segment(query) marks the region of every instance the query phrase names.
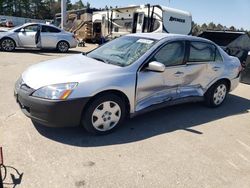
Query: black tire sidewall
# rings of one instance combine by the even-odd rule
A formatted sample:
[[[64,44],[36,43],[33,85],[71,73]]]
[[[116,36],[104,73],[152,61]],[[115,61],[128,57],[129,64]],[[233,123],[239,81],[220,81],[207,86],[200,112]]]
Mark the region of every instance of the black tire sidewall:
[[[229,90],[228,84],[224,81],[220,81],[211,86],[207,92],[206,91],[205,97],[205,101],[207,105],[208,106],[214,108],[221,106],[225,101],[227,97]],[[214,94],[216,89],[221,85],[222,85],[222,84],[226,86],[227,90],[226,95],[222,103],[218,104],[220,105],[215,104],[214,99]]]
[[[83,111],[81,123],[87,132],[97,135],[103,135],[108,134],[112,132],[118,128],[122,123],[124,120],[126,116],[126,106],[124,101],[119,97],[116,95],[112,94],[106,95],[100,96],[95,99],[92,101],[90,103],[86,108],[87,109]],[[116,103],[120,106],[121,110],[121,117],[119,121],[115,127],[110,130],[106,131],[100,131],[94,128],[94,127],[92,124],[92,115],[94,111],[101,103],[105,102],[106,101],[112,101]]]

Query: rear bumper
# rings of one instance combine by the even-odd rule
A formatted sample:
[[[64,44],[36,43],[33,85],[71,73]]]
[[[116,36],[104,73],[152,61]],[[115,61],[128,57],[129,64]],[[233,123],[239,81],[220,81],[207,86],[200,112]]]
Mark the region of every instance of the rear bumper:
[[[236,78],[231,80],[231,86],[230,91],[233,91],[235,89],[237,89],[235,88],[239,85],[240,81],[240,76]]]
[[[70,48],[76,48],[78,44],[78,42],[75,38],[74,40],[72,40],[70,44]]]
[[[40,124],[50,127],[70,127],[79,126],[80,124],[83,109],[89,100],[89,98],[82,98],[64,101],[55,101],[37,98],[31,96],[19,89],[18,91],[15,91],[14,95],[23,113],[34,121],[39,123]]]

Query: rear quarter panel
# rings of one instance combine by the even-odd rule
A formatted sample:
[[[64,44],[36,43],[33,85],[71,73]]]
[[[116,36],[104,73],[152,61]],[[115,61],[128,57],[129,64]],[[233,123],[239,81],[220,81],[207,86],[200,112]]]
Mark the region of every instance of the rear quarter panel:
[[[206,90],[210,88],[213,84],[222,79],[226,79],[230,80],[231,84],[231,86],[230,91],[231,91],[236,88],[239,83],[239,72],[241,65],[241,64],[238,58],[231,56],[227,55],[221,48],[220,50],[221,54],[223,58],[223,62],[215,62],[214,64],[210,64],[208,70],[208,74],[214,74],[214,72],[212,69],[212,67],[216,66],[220,66],[222,68],[217,72],[215,74],[214,80],[213,78],[211,82],[210,82],[206,88]]]

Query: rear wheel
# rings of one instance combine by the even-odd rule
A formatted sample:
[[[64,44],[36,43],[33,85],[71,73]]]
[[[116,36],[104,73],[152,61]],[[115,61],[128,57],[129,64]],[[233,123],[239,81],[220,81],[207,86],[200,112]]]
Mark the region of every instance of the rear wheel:
[[[211,107],[217,107],[221,105],[225,100],[227,96],[229,89],[228,85],[225,81],[221,81],[219,82],[218,82],[212,86],[210,88],[205,95],[205,100],[207,105]]]
[[[82,123],[83,127],[89,132],[95,134],[104,135],[102,134],[107,134],[111,132],[121,125],[120,124],[123,122],[125,115],[125,105],[121,99],[117,96],[113,94],[108,94],[110,95],[104,95],[97,98],[91,103],[90,104],[84,112],[83,114]]]
[[[64,53],[68,52],[69,48],[69,46],[68,42],[64,41],[61,41],[57,44],[57,48],[59,52]]]
[[[14,51],[16,46],[14,40],[13,40],[9,38],[6,38],[2,40],[0,44],[1,45],[1,49],[3,49],[5,51],[10,52]]]

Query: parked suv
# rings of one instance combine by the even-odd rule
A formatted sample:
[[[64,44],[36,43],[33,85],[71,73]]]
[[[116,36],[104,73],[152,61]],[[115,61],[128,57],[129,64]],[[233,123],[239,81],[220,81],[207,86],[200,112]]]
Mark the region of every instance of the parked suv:
[[[213,107],[219,107],[224,101],[228,93],[238,86],[241,67],[239,60],[226,54],[222,49],[212,42],[205,39],[189,36],[159,33],[145,33],[128,35],[114,40],[86,54],[82,54],[71,56],[49,61],[32,66],[25,71],[15,85],[15,95],[20,106],[23,112],[33,120],[47,126],[75,126],[80,125],[84,126],[87,131],[97,134],[103,134],[111,132],[120,125],[126,116],[134,116],[151,110],[185,102],[198,101],[205,101],[208,106]]]

